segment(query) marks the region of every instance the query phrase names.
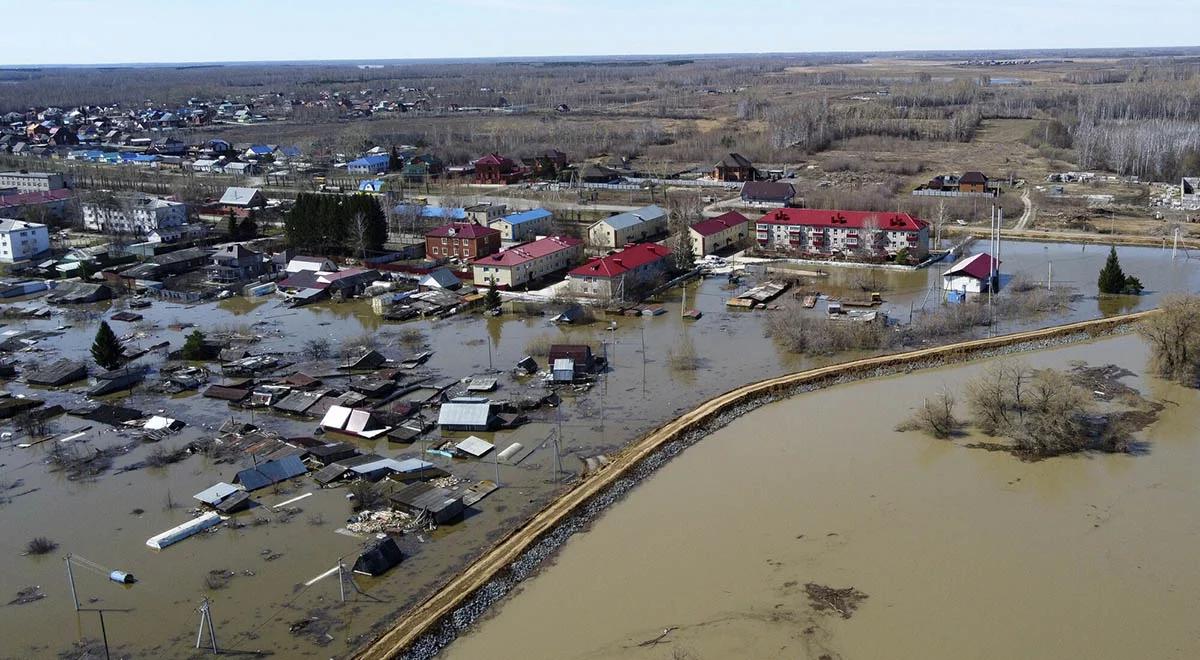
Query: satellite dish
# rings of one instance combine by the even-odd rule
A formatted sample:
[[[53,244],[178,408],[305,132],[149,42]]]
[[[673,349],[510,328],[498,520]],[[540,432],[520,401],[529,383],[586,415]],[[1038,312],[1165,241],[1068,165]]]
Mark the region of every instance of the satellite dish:
[[[448,229],[447,234],[450,236],[455,236],[456,234],[456,229],[452,227]]]

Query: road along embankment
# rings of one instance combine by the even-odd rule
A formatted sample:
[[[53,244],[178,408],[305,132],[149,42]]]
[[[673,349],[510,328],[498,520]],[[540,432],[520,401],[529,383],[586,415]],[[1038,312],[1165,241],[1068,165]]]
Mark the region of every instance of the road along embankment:
[[[1139,247],[1172,248],[1172,237],[1087,233],[1082,232],[1004,229],[1001,236],[1005,240],[1066,243]],[[986,238],[989,234],[988,230],[973,228],[949,227],[944,232],[946,236],[970,235],[979,238]],[[1200,249],[1200,241],[1180,236],[1177,248]]]
[[[531,575],[575,532],[585,529],[607,507],[689,445],[759,406],[805,392],[857,380],[938,367],[961,361],[1037,350],[1129,330],[1133,323],[1157,312],[1153,310],[858,360],[794,373],[746,385],[714,398],[653,431],[623,450],[606,468],[581,481],[483,553],[476,561],[413,609],[355,657],[365,660],[392,658],[426,659],[431,658],[518,584]]]

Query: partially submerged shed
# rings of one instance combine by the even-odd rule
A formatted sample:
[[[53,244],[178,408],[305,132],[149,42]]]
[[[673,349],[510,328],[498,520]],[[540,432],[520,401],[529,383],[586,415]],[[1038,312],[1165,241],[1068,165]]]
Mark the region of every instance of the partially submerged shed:
[[[27,380],[30,384],[54,387],[59,387],[87,378],[87,366],[83,363],[63,358],[35,370],[27,375]]]
[[[400,563],[403,558],[401,551],[393,537],[387,537],[367,547],[359,556],[353,566],[353,572],[374,576],[382,575]]]
[[[498,423],[497,417],[493,410],[493,406],[489,399],[478,397],[459,397],[442,404],[439,411],[438,425],[445,430],[454,431],[487,431],[495,428]]]
[[[428,483],[414,483],[396,491],[390,498],[395,505],[402,510],[413,515],[426,515],[438,523],[444,523],[462,515],[465,508],[462,498],[451,491]]]
[[[234,484],[240,484],[248,491],[254,491],[305,474],[307,469],[302,460],[297,456],[290,456],[283,459],[264,462],[252,468],[248,468],[239,472],[234,479]]]

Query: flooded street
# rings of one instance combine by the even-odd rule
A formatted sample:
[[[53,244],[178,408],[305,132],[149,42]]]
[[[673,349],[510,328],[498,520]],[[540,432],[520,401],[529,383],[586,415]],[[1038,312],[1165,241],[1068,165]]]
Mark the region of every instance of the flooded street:
[[[965,378],[974,365],[835,388],[762,409],[690,449],[564,550],[559,562],[476,634],[449,648],[450,657],[562,657],[664,656],[664,647],[626,649],[675,625],[667,641],[695,650],[697,657],[791,657],[826,646],[848,657],[912,656],[945,648],[945,657],[1043,655],[1051,642],[1080,655],[1186,657],[1200,648],[1184,613],[1195,613],[1200,576],[1181,553],[1198,541],[1187,513],[1199,503],[1190,479],[1197,456],[1184,432],[1196,429],[1194,394],[1154,384],[1149,394],[1177,401],[1149,431],[1150,455],[1064,459],[1035,464],[890,431],[924,392]],[[704,312],[699,322],[680,320],[682,289],[669,291],[659,317],[607,317],[583,326],[553,326],[545,316],[455,317],[398,324],[382,322],[365,300],[290,309],[274,298],[194,305],[156,301],[139,324],[112,323],[114,331],[145,348],[166,340],[176,350],[192,328],[242,327],[261,336],[250,350],[295,355],[306,340],[321,336],[337,344],[369,332],[392,361],[433,350],[431,361],[404,381],[444,382],[496,370],[499,400],[539,394],[541,384],[509,373],[536,341],[588,343],[612,365],[597,385],[554,408],[533,411],[526,427],[478,435],[501,444],[517,441],[537,449],[517,466],[500,465],[501,488],[473,507],[462,522],[402,540],[405,562],[380,579],[358,578],[365,595],[339,604],[336,579],[302,584],[358,552],[366,539],[336,533],[352,510],[344,488],[319,489],[311,478],[254,494],[261,506],[233,516],[244,527],[222,526],[159,552],[146,548],[146,539],[190,518],[193,494],[252,465],[249,456],[222,465],[196,455],[168,467],[120,471],[144,459],[155,445],[138,445],[95,480],[74,482],[47,470],[44,449],[0,441],[0,610],[0,658],[51,657],[81,637],[100,638],[97,614],[73,611],[62,556],[68,553],[138,576],[137,585],[119,586],[95,571],[75,570],[82,606],[129,610],[105,615],[113,653],[146,658],[192,656],[200,598],[210,596],[221,645],[235,651],[269,650],[283,657],[342,657],[560,492],[590,456],[609,454],[696,404],[739,385],[846,357],[812,360],[788,354],[763,336],[764,312],[729,311],[724,303],[736,291],[716,277],[687,285],[687,306]],[[1120,248],[1123,267],[1148,287],[1144,297],[1098,301],[1094,280],[1108,249],[1057,244],[1005,243],[1004,270],[1040,280],[1053,260],[1055,282],[1075,286],[1082,295],[1068,316],[1000,321],[1000,333],[1154,307],[1166,293],[1200,290],[1200,263],[1151,248]],[[110,402],[179,418],[189,426],[158,445],[172,449],[206,436],[231,417],[286,436],[312,436],[319,421],[233,408],[195,393],[171,398],[140,390]],[[8,320],[0,331],[65,329],[15,356],[19,361],[86,358],[99,319],[124,305],[42,320]],[[949,263],[921,271],[875,273],[888,313],[896,319],[938,304],[940,273]],[[856,587],[871,596],[850,621],[813,617],[805,608],[804,582]],[[468,482],[496,478],[495,465],[422,453],[429,439],[410,444],[355,440],[360,449],[391,457],[423,457]],[[1137,340],[1129,337],[1039,354],[1038,363],[1086,359],[1141,369],[1145,355]],[[138,435],[63,415],[50,423],[56,434],[91,424],[84,441],[97,449],[130,442]],[[861,291],[872,271],[829,269],[832,274],[810,285],[827,293]],[[5,389],[73,408],[85,401],[81,384],[62,391],[36,389],[14,380]],[[672,370],[667,354],[686,336],[695,345],[699,369]],[[46,535],[60,546],[45,557],[21,556],[27,540]],[[45,597],[25,605],[5,605],[28,586],[39,586]],[[563,477],[557,476],[551,439],[561,425]],[[151,365],[153,382],[164,355],[154,351],[136,364]],[[233,571],[223,587],[208,584],[211,571]],[[310,492],[293,513],[275,506]],[[400,341],[409,329],[421,333],[421,344]],[[347,376],[324,378],[331,387],[346,387]]]
[[[1027,463],[1003,453],[964,447],[969,437],[951,443],[893,429],[924,396],[946,385],[956,390],[991,361],[981,362],[846,385],[801,395],[752,412],[686,450],[565,546],[552,566],[528,582],[473,633],[459,639],[442,654],[452,660],[498,657],[545,658],[996,658],[1192,658],[1200,654],[1200,632],[1194,618],[1200,607],[1200,570],[1193,559],[1200,535],[1193,513],[1200,504],[1200,487],[1193,476],[1200,467],[1200,394],[1158,381],[1128,378],[1125,383],[1168,405],[1161,418],[1140,435],[1150,445],[1145,455],[1084,455]],[[1022,356],[1030,365],[1065,368],[1075,359],[1142,370],[1147,352],[1137,337],[1128,335]],[[850,618],[813,611],[804,588],[807,583],[857,589],[868,596]]]

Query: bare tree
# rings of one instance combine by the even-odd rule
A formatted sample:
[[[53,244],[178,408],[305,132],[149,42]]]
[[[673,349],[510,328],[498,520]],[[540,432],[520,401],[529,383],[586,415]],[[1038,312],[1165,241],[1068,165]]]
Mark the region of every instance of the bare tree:
[[[352,251],[357,255],[365,262],[367,257],[366,255],[369,244],[369,224],[365,215],[362,212],[353,214],[347,227],[347,242]]]
[[[1150,364],[1151,370],[1158,375],[1194,388],[1200,381],[1200,297],[1190,296],[1170,296],[1164,300],[1160,312],[1144,320],[1138,327],[1138,332],[1149,345],[1151,353]]]

